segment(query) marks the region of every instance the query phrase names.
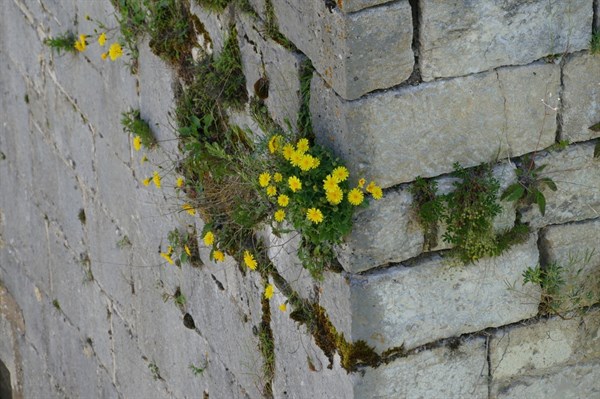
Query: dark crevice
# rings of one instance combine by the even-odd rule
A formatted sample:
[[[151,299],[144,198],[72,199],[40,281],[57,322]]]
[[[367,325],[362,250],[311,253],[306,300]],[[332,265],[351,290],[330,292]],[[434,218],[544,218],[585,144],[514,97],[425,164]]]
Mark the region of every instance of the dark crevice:
[[[557,104],[556,121],[556,131],[555,142],[558,143],[566,138],[562,138],[563,112],[564,108],[562,98],[563,100],[564,86],[564,69],[566,62],[567,57],[565,54],[560,61],[560,83],[558,93],[555,93],[557,97],[560,100]],[[548,110],[545,111],[548,112]]]
[[[422,83],[422,79],[420,69],[420,49],[419,45],[420,41],[420,32],[421,20],[419,0],[408,0],[411,7],[412,15],[413,29],[412,48],[414,55],[414,66],[413,71],[411,75],[405,83],[409,85],[417,85]]]
[[[217,286],[219,290],[223,291],[224,289],[224,287],[222,283],[212,274],[211,275],[211,276],[213,280]]]
[[[593,22],[592,31],[594,34],[599,33],[598,27],[600,27],[600,16],[598,12],[600,5],[600,0],[594,0],[593,3],[593,16],[592,20]]]
[[[489,334],[486,338],[486,359],[488,370],[487,377],[487,381],[488,399],[492,399],[492,384],[493,378],[492,374],[491,351],[491,344],[490,346],[491,337]]]

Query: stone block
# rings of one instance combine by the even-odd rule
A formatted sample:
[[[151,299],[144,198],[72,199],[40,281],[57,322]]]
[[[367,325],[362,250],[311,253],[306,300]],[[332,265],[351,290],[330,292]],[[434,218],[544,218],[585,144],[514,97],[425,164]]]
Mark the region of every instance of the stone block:
[[[589,128],[600,122],[600,82],[598,78],[600,74],[600,57],[586,53],[569,56],[563,68],[563,83],[564,87],[561,97],[563,107],[562,114],[562,122],[561,139],[571,142],[586,141],[600,136],[600,128],[594,132]]]
[[[343,14],[337,8],[329,9],[322,0],[312,0],[300,2],[289,0],[272,0],[280,31],[311,59],[315,68],[332,89],[345,99],[355,99],[371,91],[392,87],[406,80],[412,74],[414,63],[414,55],[411,47],[413,30],[411,8],[407,0],[399,1],[351,14]]]
[[[224,44],[229,34],[230,27],[234,21],[233,7],[229,5],[221,12],[206,9],[202,7],[194,1],[192,1],[190,10],[198,19],[202,26],[205,32],[199,32],[197,39],[199,45],[207,51],[209,55],[213,53],[220,54],[224,46]]]
[[[475,4],[470,2],[452,2],[440,0],[426,0],[419,2],[420,12],[419,37],[420,57],[419,56],[420,69],[423,80],[428,81],[443,77],[462,76],[487,70],[501,66],[528,64],[543,57],[553,54],[578,51],[589,47],[592,23],[592,0],[585,0],[576,2],[535,0],[525,2],[512,0],[500,2],[490,0],[480,1]]]
[[[456,161],[465,168],[511,156],[518,156],[554,144],[556,129],[556,116],[539,99],[551,103],[549,93],[557,93],[560,85],[560,68],[555,64],[539,63],[524,67],[509,67],[486,73],[389,90],[354,101],[346,101],[337,96],[319,76],[313,78],[311,92],[311,108],[314,128],[319,141],[330,148],[345,161],[353,173],[373,179],[385,187],[414,180],[416,176],[431,177],[452,171]]]
[[[558,189],[554,192],[547,189],[543,191],[546,201],[546,211],[544,217],[540,214],[538,206],[534,204],[522,213],[522,221],[535,228],[541,227],[552,224],[558,224],[594,218],[598,217],[600,210],[600,192],[597,188],[600,184],[600,175],[598,171],[600,160],[594,157],[594,142],[573,145],[562,151],[542,154],[536,161],[536,166],[547,165],[543,172],[543,177],[549,177],[554,180]]]
[[[341,274],[328,274],[323,284],[321,303],[328,313],[338,331],[343,332],[347,339],[354,341],[362,339],[380,351],[404,345],[408,349],[441,339],[503,325],[537,315],[540,292],[539,287],[522,285],[522,272],[529,266],[538,263],[537,235],[533,234],[527,243],[515,246],[501,256],[483,259],[474,264],[466,265],[454,265],[435,254],[408,267],[403,265],[374,271],[363,275]],[[513,285],[515,290],[526,294],[530,299],[526,304],[508,289],[507,283]]]
[[[337,6],[345,13],[349,13],[358,11],[366,8],[381,5],[390,2],[394,0],[337,0]]]

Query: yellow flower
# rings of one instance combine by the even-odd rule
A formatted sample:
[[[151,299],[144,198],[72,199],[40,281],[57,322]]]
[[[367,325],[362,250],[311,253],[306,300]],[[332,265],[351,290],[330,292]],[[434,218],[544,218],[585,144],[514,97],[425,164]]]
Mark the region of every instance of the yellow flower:
[[[282,207],[286,207],[289,203],[289,198],[287,195],[283,194],[280,194],[278,198],[278,205]]]
[[[328,192],[336,189],[339,188],[337,179],[332,175],[328,175],[324,181],[323,182],[323,187],[326,192]]]
[[[77,51],[81,52],[85,51],[87,43],[86,42],[86,35],[82,34],[80,35],[79,36],[79,40],[75,42],[74,46]]]
[[[357,188],[353,188],[348,194],[347,197],[349,202],[353,205],[357,206],[361,204],[363,202],[364,196],[361,190]]]
[[[274,288],[272,284],[268,284],[265,289],[264,294],[265,298],[267,299],[271,299],[273,296],[274,292]]]
[[[140,151],[141,147],[141,140],[140,136],[136,135],[133,140],[133,146],[135,150],[136,151]]]
[[[248,251],[246,251],[248,250],[244,251],[244,262],[247,267],[252,270],[256,270],[257,264],[256,260],[255,260],[253,255]]]
[[[174,262],[171,257],[169,253],[162,253],[161,251],[160,256],[163,257],[170,265],[174,264]]]
[[[342,189],[336,186],[335,189],[330,190],[326,192],[326,197],[327,201],[333,205],[337,205],[342,201],[343,197],[343,193]]]
[[[277,194],[277,190],[275,186],[271,185],[269,185],[266,190],[268,196],[271,197],[276,195]]]
[[[295,151],[293,146],[289,143],[285,145],[284,146],[282,150],[283,155],[286,160],[290,160],[292,155]]]
[[[274,215],[274,219],[278,222],[282,222],[285,218],[285,211],[281,209],[277,211],[276,211]]]
[[[161,188],[161,178],[158,172],[155,171],[153,174],[153,179],[152,179],[154,183],[157,188]]]
[[[106,60],[106,59],[108,55],[108,54],[109,53],[105,52],[101,54],[101,58],[102,60]]]
[[[286,303],[282,303],[282,304],[278,306],[280,307],[278,307],[280,311],[285,312],[287,308]]]
[[[309,148],[309,143],[308,139],[304,138],[302,139],[300,139],[297,144],[297,150],[300,154],[304,154]]]
[[[146,155],[147,154],[144,154],[140,161],[141,164],[143,164],[148,161],[148,159]]]
[[[215,250],[213,253],[213,258],[216,262],[220,262],[224,261],[225,256],[223,252],[219,250]]]
[[[339,181],[337,182],[342,182],[346,180],[348,178],[349,174],[349,173],[346,167],[342,166],[335,168],[332,173],[332,175]]]
[[[191,256],[191,251],[187,245],[184,245],[184,250],[188,256]]]
[[[151,178],[147,178],[143,180],[142,179],[142,183],[145,185],[143,186],[149,186],[150,183],[152,179]]]
[[[112,61],[114,61],[123,55],[122,46],[118,43],[113,43],[109,48],[109,56]]]
[[[300,166],[300,163],[303,157],[303,154],[297,151],[293,151],[290,157],[290,162],[293,166],[298,167]]]
[[[313,161],[313,163],[312,168],[314,169],[319,167],[320,163],[320,159],[316,157],[312,157]]]
[[[196,211],[194,207],[188,203],[186,203],[182,205],[182,209],[192,216],[196,215]]]
[[[319,209],[315,208],[309,208],[307,212],[307,219],[312,222],[312,223],[317,224],[322,222],[324,218],[322,213]]]
[[[358,183],[358,187],[361,188],[363,188],[366,182],[367,181],[363,178],[361,178]]]
[[[374,181],[371,181],[367,187],[366,186],[366,190],[368,193],[372,193],[375,188],[376,187],[377,187]]]
[[[269,140],[268,144],[269,150],[271,154],[274,154],[278,149],[281,143],[282,138],[283,137],[279,135],[275,135]]]
[[[212,246],[214,243],[214,238],[215,240],[214,234],[210,231],[208,232],[207,232],[203,238],[204,244],[207,246]]]
[[[98,38],[98,43],[100,46],[104,46],[106,42],[106,34],[103,32]]]
[[[259,185],[262,187],[267,187],[269,184],[271,177],[269,173],[267,172],[265,172],[259,175]]]
[[[180,188],[183,187],[184,182],[184,178],[182,177],[178,177],[176,180],[176,187]]]
[[[173,248],[170,244],[167,248],[167,254],[170,255],[173,253]]]
[[[383,195],[382,188],[378,186],[374,186],[371,191],[372,197],[376,200],[377,200],[381,199]]]
[[[274,182],[278,183],[282,181],[283,179],[283,177],[281,173],[278,172],[274,174],[273,177]]]
[[[288,185],[290,189],[294,192],[296,192],[302,189],[302,184],[299,178],[295,176],[291,176],[288,180]]]
[[[313,168],[313,157],[309,155],[305,154],[301,158],[298,165],[302,171],[307,171]]]

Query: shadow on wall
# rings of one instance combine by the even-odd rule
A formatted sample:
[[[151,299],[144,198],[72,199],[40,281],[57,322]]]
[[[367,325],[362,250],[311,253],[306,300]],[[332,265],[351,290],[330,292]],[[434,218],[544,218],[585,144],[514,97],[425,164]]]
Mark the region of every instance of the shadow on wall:
[[[0,399],[12,399],[12,390],[11,386],[10,373],[8,369],[0,358]]]

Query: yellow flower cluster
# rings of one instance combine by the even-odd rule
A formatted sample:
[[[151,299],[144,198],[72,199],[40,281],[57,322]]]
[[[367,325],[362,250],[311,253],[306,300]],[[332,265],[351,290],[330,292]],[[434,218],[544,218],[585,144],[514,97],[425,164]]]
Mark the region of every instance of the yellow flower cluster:
[[[169,245],[166,252],[161,252],[160,255],[162,257],[170,264],[173,265],[174,263],[174,262],[171,257],[171,256],[173,252],[173,247]]]
[[[216,244],[215,243],[215,236],[213,232],[209,231],[204,235],[203,240],[204,244],[208,247],[212,247],[212,251],[211,255],[213,260],[217,262],[223,262],[225,258],[225,254],[220,250],[218,249]]]
[[[111,44],[108,51],[101,54],[101,58],[104,60],[108,57],[113,61],[119,58],[123,55],[123,50],[121,45],[117,42]],[[74,47],[77,51],[82,52],[86,51],[87,45],[87,35],[81,33],[78,40],[74,43]],[[97,41],[100,47],[104,47],[106,43],[107,39],[106,33],[104,32],[98,36]]]

